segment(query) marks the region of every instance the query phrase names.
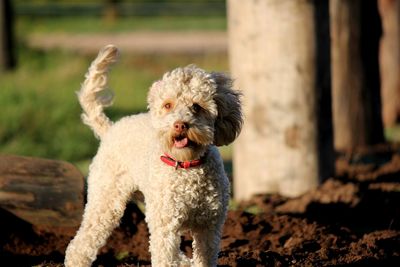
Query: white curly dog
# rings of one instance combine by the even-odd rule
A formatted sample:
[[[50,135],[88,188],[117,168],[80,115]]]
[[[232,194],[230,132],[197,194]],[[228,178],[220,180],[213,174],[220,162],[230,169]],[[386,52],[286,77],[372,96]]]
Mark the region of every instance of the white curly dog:
[[[118,50],[115,46],[110,45],[103,48],[90,67],[78,96],[83,110],[82,120],[92,128],[101,141],[99,149],[91,164],[88,179],[88,196],[82,223],[76,235],[66,250],[65,267],[90,266],[95,259],[99,248],[104,245],[112,230],[116,227],[133,192],[140,190],[145,197],[146,217],[150,233],[150,249],[152,266],[216,266],[222,229],[225,220],[229,198],[230,187],[217,146],[229,144],[238,136],[242,125],[242,115],[239,92],[232,89],[232,81],[227,75],[213,72],[209,73],[192,65],[169,72],[151,86],[148,95],[149,112],[126,117],[113,124],[103,112],[103,108],[111,104],[112,97],[108,97],[104,93],[107,88],[107,75],[110,65],[117,60]],[[180,250],[180,236],[183,231],[189,231],[193,238],[193,259],[188,259]]]

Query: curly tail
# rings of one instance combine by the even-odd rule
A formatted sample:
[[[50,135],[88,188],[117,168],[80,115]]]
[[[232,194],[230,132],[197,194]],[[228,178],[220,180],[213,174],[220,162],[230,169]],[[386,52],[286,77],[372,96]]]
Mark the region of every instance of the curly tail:
[[[79,102],[83,110],[82,119],[85,124],[91,127],[96,137],[100,139],[108,130],[112,124],[110,120],[103,111],[104,107],[110,106],[112,104],[113,96],[112,92],[107,88],[108,74],[111,65],[117,61],[119,56],[119,50],[113,45],[108,45],[101,49],[96,59],[92,63],[85,76],[85,80],[83,83],[79,92],[77,92]]]

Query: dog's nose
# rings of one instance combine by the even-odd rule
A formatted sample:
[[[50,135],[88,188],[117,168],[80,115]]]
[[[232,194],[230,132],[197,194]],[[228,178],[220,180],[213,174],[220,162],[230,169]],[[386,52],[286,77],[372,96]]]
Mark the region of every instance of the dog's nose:
[[[180,121],[176,121],[173,126],[174,126],[174,128],[177,133],[181,133],[186,130],[188,129],[188,127],[187,123]]]

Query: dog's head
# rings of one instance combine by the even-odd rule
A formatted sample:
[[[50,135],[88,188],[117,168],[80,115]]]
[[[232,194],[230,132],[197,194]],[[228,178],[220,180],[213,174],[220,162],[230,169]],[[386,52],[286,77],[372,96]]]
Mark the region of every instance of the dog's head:
[[[241,108],[240,93],[232,89],[232,81],[227,75],[220,73],[209,73],[193,65],[183,68],[179,68],[165,74],[161,80],[155,82],[150,89],[148,96],[148,106],[150,110],[153,126],[157,129],[164,151],[179,161],[184,161],[198,159],[203,155],[209,145],[214,144],[218,146],[230,144],[237,137],[240,132],[243,121]]]

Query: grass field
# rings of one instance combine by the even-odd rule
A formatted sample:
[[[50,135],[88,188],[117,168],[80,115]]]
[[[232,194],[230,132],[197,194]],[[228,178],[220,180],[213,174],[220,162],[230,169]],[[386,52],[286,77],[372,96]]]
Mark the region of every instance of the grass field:
[[[21,33],[29,33],[33,32],[48,33],[60,32],[71,33],[99,33],[103,32],[112,33],[116,33],[134,31],[176,31],[199,30],[222,31],[227,29],[226,20],[224,16],[198,17],[177,16],[143,17],[124,17],[114,22],[107,21],[98,17],[86,17],[20,17],[16,22],[17,31]]]
[[[24,155],[66,160],[79,165],[92,157],[97,149],[97,143],[91,131],[80,122],[80,108],[76,99],[75,93],[79,88],[87,68],[92,58],[60,51],[42,52],[20,46],[18,56],[19,65],[16,71],[0,75],[1,84],[0,97],[0,104],[2,108],[0,115],[0,153]],[[115,67],[111,75],[110,86],[114,90],[116,95],[114,105],[107,110],[108,115],[114,120],[126,115],[146,110],[146,96],[147,88],[166,71],[176,67],[194,63],[206,69],[213,70],[227,70],[227,61],[225,55],[184,56],[180,55],[150,56],[129,55],[123,55],[120,63]]]
[[[80,122],[80,115],[81,111],[76,99],[75,93],[79,88],[92,57],[61,51],[39,51],[31,49],[24,44],[24,38],[30,34],[41,32],[70,32],[125,31],[131,28],[150,30],[170,30],[177,29],[182,30],[205,29],[220,29],[224,28],[223,18],[214,18],[216,21],[209,21],[210,26],[201,23],[208,18],[170,18],[171,24],[166,23],[165,18],[141,19],[121,21],[107,29],[101,20],[95,21],[91,18],[83,18],[64,18],[57,20],[53,18],[38,18],[34,19],[22,18],[17,18],[18,62],[18,68],[14,71],[0,75],[0,104],[2,108],[0,115],[0,153],[24,155],[66,160],[81,166],[84,171],[88,161],[94,154],[97,147],[97,142],[90,130]],[[113,106],[107,110],[107,114],[114,120],[126,115],[146,110],[146,96],[147,88],[166,71],[176,67],[194,63],[208,70],[217,70],[228,71],[227,55],[153,55],[137,55],[123,54],[120,63],[116,66],[111,74],[111,87],[115,92],[116,98]],[[400,127],[385,130],[389,140],[400,140]],[[223,150],[224,157],[229,159],[231,147]]]
[[[42,51],[34,50],[24,45],[26,38],[29,34],[61,32],[67,33],[116,32],[135,30],[168,30],[225,29],[225,18],[167,17],[141,18],[125,18],[112,24],[95,17],[32,18],[26,17],[17,17],[16,25],[18,68],[14,71],[0,75],[0,104],[2,108],[0,115],[0,153],[33,156],[65,160],[81,166],[84,172],[88,161],[95,154],[98,144],[92,133],[80,120],[80,110],[75,93],[79,89],[85,73],[93,57],[62,51]],[[194,63],[208,70],[228,70],[226,55],[137,55],[123,54],[119,63],[115,67],[111,74],[110,86],[115,92],[114,105],[105,111],[114,120],[126,115],[146,110],[146,95],[148,87],[166,71],[176,67]]]

